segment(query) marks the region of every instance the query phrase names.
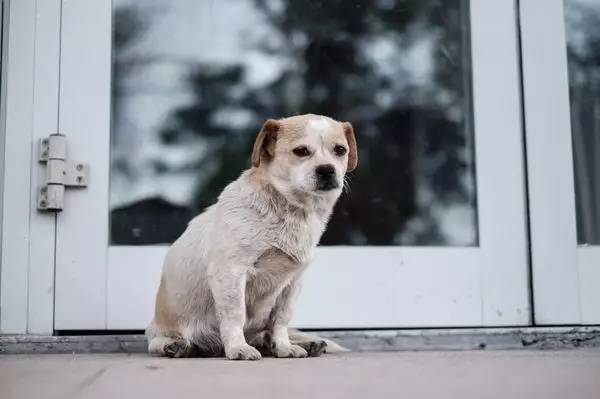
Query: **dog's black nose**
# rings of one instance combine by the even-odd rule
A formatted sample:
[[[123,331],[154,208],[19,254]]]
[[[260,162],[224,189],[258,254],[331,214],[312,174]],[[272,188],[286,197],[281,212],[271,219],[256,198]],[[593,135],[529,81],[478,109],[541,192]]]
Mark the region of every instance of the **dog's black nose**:
[[[336,171],[334,166],[330,164],[325,164],[323,165],[319,165],[315,170],[315,174],[317,178],[317,182],[316,187],[317,190],[326,191],[338,188],[339,184],[336,178]]]
[[[316,168],[315,172],[318,177],[323,178],[330,178],[334,176],[336,171],[335,170],[334,166],[330,164],[324,164],[326,165],[321,165]]]

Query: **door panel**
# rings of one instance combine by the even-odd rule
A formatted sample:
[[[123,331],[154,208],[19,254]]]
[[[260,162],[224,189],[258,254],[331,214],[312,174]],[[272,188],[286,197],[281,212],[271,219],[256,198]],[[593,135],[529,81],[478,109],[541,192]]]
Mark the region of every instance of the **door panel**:
[[[482,260],[478,250],[474,249],[461,250],[440,248],[388,247],[384,249],[374,250],[368,247],[322,247],[304,276],[302,293],[294,313],[294,325],[306,328],[356,328],[454,326],[459,322],[468,325],[479,325],[483,310],[481,298]],[[110,329],[140,329],[150,320],[154,297],[159,283],[162,261],[167,250],[167,246],[110,246],[108,261],[107,308],[107,324]]]
[[[528,166],[535,320],[537,324],[595,324],[600,322],[600,312],[597,305],[600,301],[600,259],[598,205],[600,185],[600,165],[597,154],[600,150],[600,69],[598,41],[600,37],[600,0],[527,0],[521,2],[521,21]]]
[[[111,67],[111,1],[63,1],[62,8],[60,84],[59,131],[69,136],[69,152],[75,158],[90,163],[89,182],[86,190],[73,190],[65,197],[64,208],[69,210],[60,214],[57,221],[55,300],[55,329],[106,329],[106,277],[109,223],[106,209],[109,195],[109,181],[108,154],[110,142],[110,86],[109,82]]]
[[[60,124],[78,157],[91,163],[90,189],[68,196],[66,209],[58,221],[56,329],[141,329],[150,320],[165,246],[180,233],[189,217],[213,201],[223,186],[249,165],[249,148],[260,124],[266,118],[305,112],[324,113],[353,123],[359,139],[361,163],[339,205],[308,273],[293,324],[302,327],[363,327],[525,325],[529,320],[522,150],[514,1],[411,1],[407,8],[384,2],[354,1],[355,8],[329,3],[233,1],[208,5],[192,1],[164,2],[121,0],[88,3],[68,2],[63,3]]]
[[[3,11],[2,54],[3,62],[0,107],[1,140],[0,149],[1,166],[0,201],[2,247],[0,253],[0,334],[51,334],[53,330],[54,288],[55,215],[37,212],[38,191],[45,182],[46,174],[45,168],[36,158],[38,141],[57,130],[60,11],[60,0],[50,0],[38,3],[33,0],[2,2]]]

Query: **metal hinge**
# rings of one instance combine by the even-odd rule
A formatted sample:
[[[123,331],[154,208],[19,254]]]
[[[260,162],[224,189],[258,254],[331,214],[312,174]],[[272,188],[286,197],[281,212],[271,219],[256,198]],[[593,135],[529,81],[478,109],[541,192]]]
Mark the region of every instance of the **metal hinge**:
[[[88,182],[89,166],[81,162],[69,162],[67,159],[67,146],[66,137],[61,134],[53,134],[46,138],[41,139],[39,145],[39,161],[46,164],[46,177],[45,184],[40,188],[38,198],[38,210],[43,211],[62,211],[64,202],[65,187],[86,187]]]

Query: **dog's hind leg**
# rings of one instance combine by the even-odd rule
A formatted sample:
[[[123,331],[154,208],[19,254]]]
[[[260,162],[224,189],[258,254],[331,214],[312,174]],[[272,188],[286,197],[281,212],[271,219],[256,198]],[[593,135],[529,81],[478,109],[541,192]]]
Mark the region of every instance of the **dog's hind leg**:
[[[173,358],[192,357],[198,356],[195,346],[189,341],[179,337],[163,337],[159,336],[151,339],[149,343],[148,350],[149,353],[161,355]]]
[[[331,340],[324,338],[322,338],[314,334],[299,331],[294,329],[289,330],[290,341],[295,344],[304,348],[311,357],[317,357],[324,353],[332,353],[345,352],[349,351],[348,349]]]
[[[200,334],[196,334],[190,339],[193,343],[195,350],[194,357],[221,357],[225,355],[224,348],[219,335],[217,332],[204,331]]]
[[[266,330],[255,334],[250,337],[247,337],[247,341],[250,345],[254,347],[264,356],[273,356],[271,344],[272,343],[271,336],[270,332]]]
[[[309,357],[318,357],[322,355],[322,354],[326,352],[327,344],[324,340],[316,341],[297,341],[291,340],[291,343],[297,345],[301,347],[307,351]]]

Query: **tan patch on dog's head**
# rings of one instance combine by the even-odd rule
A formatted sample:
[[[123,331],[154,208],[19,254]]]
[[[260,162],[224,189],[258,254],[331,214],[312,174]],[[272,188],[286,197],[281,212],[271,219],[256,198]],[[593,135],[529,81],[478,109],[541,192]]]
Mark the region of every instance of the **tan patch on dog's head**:
[[[354,170],[357,166],[358,162],[357,144],[352,125],[348,122],[339,122],[328,117],[312,114],[304,114],[280,119],[276,120],[270,119],[265,122],[254,143],[252,155],[252,166],[258,167],[263,161],[268,162],[274,158],[276,146],[287,147],[300,142],[307,134],[307,127],[314,126],[316,130],[324,130],[328,128],[329,141],[346,144],[348,153],[347,172]]]

